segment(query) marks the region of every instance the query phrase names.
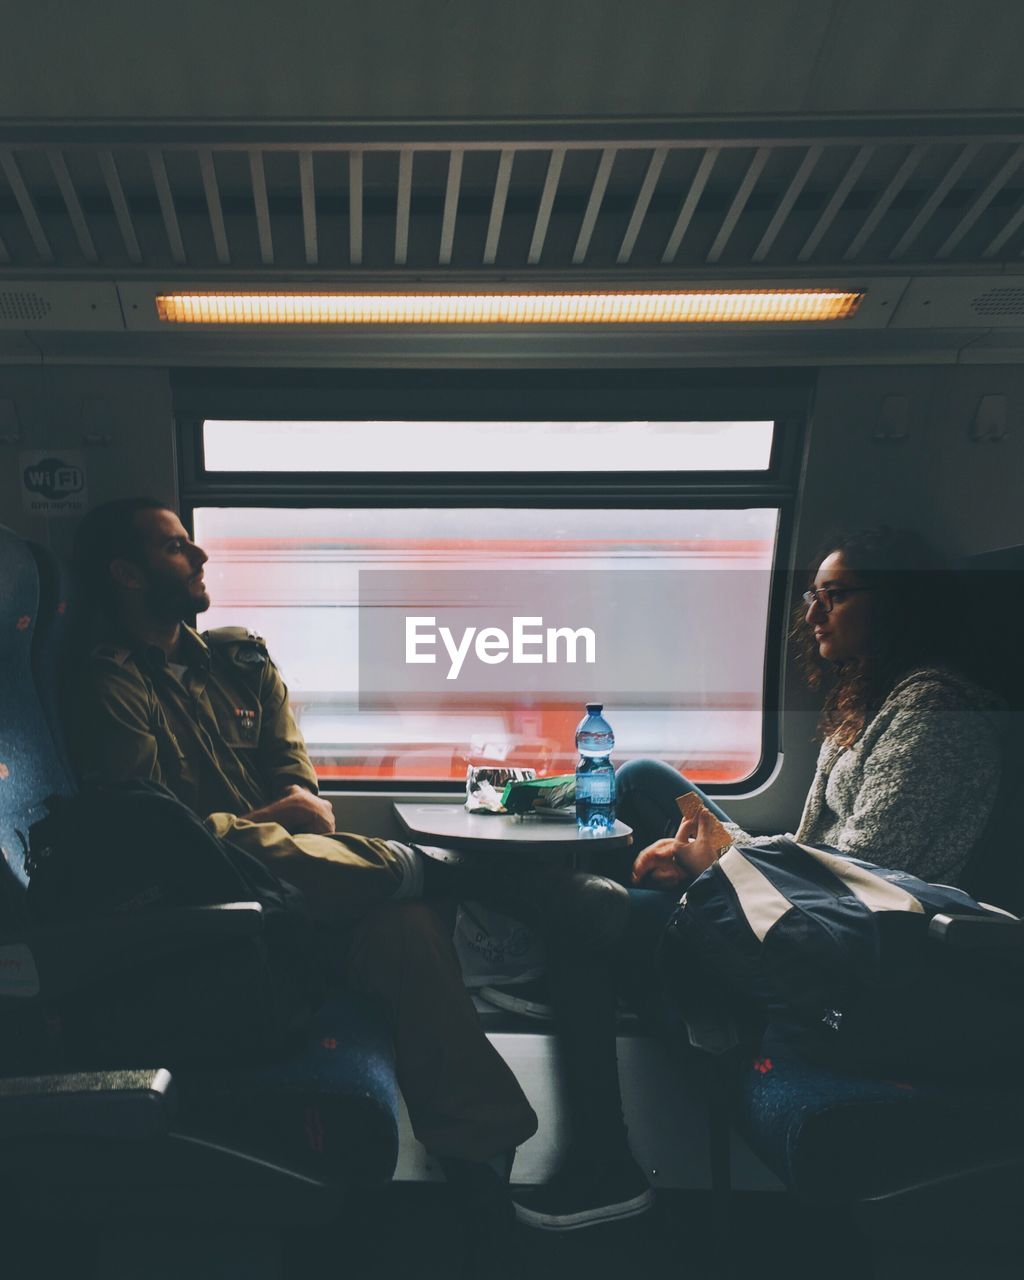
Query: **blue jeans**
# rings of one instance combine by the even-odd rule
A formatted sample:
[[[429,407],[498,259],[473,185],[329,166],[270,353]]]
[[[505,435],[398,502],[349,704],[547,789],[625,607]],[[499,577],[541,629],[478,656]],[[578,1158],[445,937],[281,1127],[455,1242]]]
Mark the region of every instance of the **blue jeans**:
[[[553,935],[548,937],[549,980],[556,1017],[556,1036],[567,1104],[571,1148],[577,1160],[601,1160],[626,1143],[616,1059],[616,994],[621,990],[648,1026],[673,1048],[682,1048],[687,1034],[674,997],[680,975],[669,976],[660,956],[666,926],[684,889],[639,889],[629,887],[629,871],[636,854],[656,840],[674,835],[681,819],[675,798],[694,790],[720,819],[727,820],[727,815],[675,769],[659,761],[647,759],[626,763],[617,773],[617,816],[634,829],[633,846],[615,866],[595,867],[628,887],[629,913],[624,931],[611,948],[582,948]]]
[[[632,1004],[653,1029],[670,1041],[675,1041],[682,1027],[660,952],[665,926],[677,905],[683,890],[629,888],[630,908],[628,925],[616,951],[615,966],[620,982]],[[661,761],[647,758],[626,762],[616,773],[616,815],[634,829],[631,858],[655,841],[674,836],[681,820],[676,798],[693,791],[719,820],[730,821],[727,814],[708,796],[673,767]]]
[[[634,829],[633,849],[638,852],[658,839],[674,836],[681,819],[675,799],[689,792],[697,794],[708,809],[722,821],[730,821],[727,814],[699,788],[671,766],[661,761],[646,758],[627,762],[616,771],[616,816]]]

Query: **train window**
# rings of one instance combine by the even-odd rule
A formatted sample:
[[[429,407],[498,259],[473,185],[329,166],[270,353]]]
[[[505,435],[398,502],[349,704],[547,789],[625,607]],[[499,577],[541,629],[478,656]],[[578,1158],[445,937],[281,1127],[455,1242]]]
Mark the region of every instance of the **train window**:
[[[204,625],[246,625],[265,634],[287,679],[295,711],[321,776],[334,779],[443,781],[464,778],[468,761],[535,765],[545,772],[567,772],[574,767],[573,733],[582,700],[602,696],[617,735],[616,759],[656,754],[703,783],[734,784],[752,775],[762,756],[765,722],[765,676],[771,577],[779,539],[778,505],[684,508],[492,506],[443,507],[198,505],[193,510],[195,536],[211,555],[207,575],[214,603]],[[546,667],[542,620],[603,620],[619,638],[619,657],[596,683],[582,664]],[[531,625],[524,662],[513,670],[498,641],[467,685],[468,664],[451,677],[461,640],[438,637],[444,620],[476,621],[478,631],[499,619],[498,600]],[[439,659],[432,667],[403,667],[399,650],[388,668],[386,629],[398,613],[408,641],[411,616],[420,662]]]
[[[399,457],[404,473],[478,472],[497,467],[547,472],[616,472],[639,470],[678,472],[765,472],[770,466],[775,423],[771,421],[730,422],[636,421],[379,421],[300,422],[205,420],[202,433],[203,461],[207,473],[388,472]]]
[[[550,773],[572,771],[575,729],[584,701],[602,700],[615,731],[617,761],[650,754],[669,761],[713,791],[760,785],[778,759],[778,698],[789,550],[813,379],[798,370],[693,372],[675,370],[407,369],[233,372],[184,370],[173,378],[182,514],[212,558],[207,569],[213,603],[203,625],[244,625],[263,633],[288,682],[293,705],[321,777],[337,787],[455,789],[471,761],[531,765]]]

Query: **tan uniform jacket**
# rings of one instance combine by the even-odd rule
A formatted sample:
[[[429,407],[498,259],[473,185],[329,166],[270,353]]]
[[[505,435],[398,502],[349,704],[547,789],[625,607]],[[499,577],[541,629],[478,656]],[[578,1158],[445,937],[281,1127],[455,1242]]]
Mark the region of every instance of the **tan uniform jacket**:
[[[337,923],[349,923],[375,902],[387,900],[402,877],[386,841],[355,835],[292,835],[276,822],[249,822],[242,816],[277,799],[294,783],[317,792],[316,774],[288,703],[287,689],[262,640],[241,628],[220,628],[204,636],[184,626],[180,673],[176,673],[159,647],[135,648],[115,641],[96,646],[81,676],[72,707],[69,745],[83,781],[115,782],[140,778],[163,783],[219,836],[229,835],[269,863],[274,871],[304,891],[315,917]]]
[[[116,781],[138,777],[163,783],[201,817],[221,811],[240,815],[271,802],[296,783],[317,791],[316,775],[288,703],[287,690],[262,641],[239,627],[221,628],[204,638],[184,626],[180,661],[186,670],[177,675],[158,646],[134,649],[113,642],[95,647],[79,687],[73,720],[72,749],[84,780]]]

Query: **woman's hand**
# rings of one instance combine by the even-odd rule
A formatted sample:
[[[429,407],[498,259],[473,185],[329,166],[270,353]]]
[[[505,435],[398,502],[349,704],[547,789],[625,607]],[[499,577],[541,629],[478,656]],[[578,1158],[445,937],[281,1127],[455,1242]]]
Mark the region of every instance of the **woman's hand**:
[[[646,879],[655,888],[671,888],[697,877],[717,860],[722,853],[711,827],[709,810],[702,808],[696,817],[681,821],[675,837],[656,841],[641,852],[633,865],[632,880],[636,885]]]
[[[723,852],[719,838],[714,833],[711,814],[706,807],[702,807],[696,816],[690,819],[682,819],[676,835],[676,841],[681,847],[676,859],[683,866],[690,877],[696,878],[716,862]]]
[[[666,838],[657,841],[648,846],[639,854],[634,863],[631,877],[634,885],[646,880],[649,887],[668,889],[680,885],[689,879],[689,874],[675,858],[682,848],[676,839]]]

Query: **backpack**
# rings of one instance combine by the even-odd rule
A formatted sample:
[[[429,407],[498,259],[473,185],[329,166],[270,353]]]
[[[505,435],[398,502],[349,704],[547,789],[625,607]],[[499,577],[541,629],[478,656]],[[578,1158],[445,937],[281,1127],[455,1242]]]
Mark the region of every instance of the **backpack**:
[[[163,944],[133,946],[129,962],[105,979],[61,998],[57,1010],[61,1055],[73,1066],[147,1063],[169,1066],[254,1059],[282,1054],[298,1040],[326,995],[325,966],[301,894],[245,850],[215,835],[163,785],[134,781],[116,785],[87,787],[71,798],[51,797],[48,815],[30,830],[28,912],[34,925],[60,925],[92,918],[245,901],[258,902],[263,910],[263,929],[253,937],[203,938],[172,950]]]
[[[544,940],[534,928],[481,902],[460,902],[456,913],[453,939],[465,986],[473,990],[484,986],[522,983],[540,976],[545,970]]]
[[[775,1038],[811,1060],[844,1069],[873,1073],[904,1072],[937,1077],[965,1075],[983,1065],[1015,1066],[1024,1043],[1024,965],[1019,955],[1003,950],[963,950],[937,944],[927,937],[929,922],[938,913],[973,916],[1007,915],[952,887],[929,884],[905,872],[876,867],[826,846],[809,846],[785,837],[764,846],[733,847],[691,885],[668,925],[663,953],[679,988],[707,983],[732,1001],[742,1020],[769,1026]]]

